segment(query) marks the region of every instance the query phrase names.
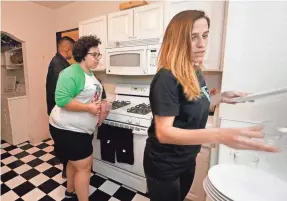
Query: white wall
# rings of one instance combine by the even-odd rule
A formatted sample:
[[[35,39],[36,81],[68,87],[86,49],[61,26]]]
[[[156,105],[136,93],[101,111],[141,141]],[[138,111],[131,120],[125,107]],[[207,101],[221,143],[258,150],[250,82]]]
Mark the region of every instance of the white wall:
[[[27,93],[29,100],[29,111],[26,118],[29,119],[29,138],[33,144],[49,137],[48,124],[48,118],[46,106],[45,83],[48,65],[55,52],[56,47],[55,24],[55,18],[51,9],[40,6],[30,2],[1,2],[1,31],[8,33],[15,37],[19,40],[24,42],[23,50],[25,77],[25,83],[28,87]]]
[[[227,34],[224,61],[224,68],[222,86],[222,90],[233,90],[249,92],[259,92],[283,87],[287,87],[287,28],[286,24],[287,20],[287,2],[262,2],[256,1],[250,2],[244,1],[230,2],[228,11]],[[281,95],[274,98],[261,99],[255,102],[236,105],[221,105],[220,110],[220,116],[229,119],[249,121],[257,121],[272,120],[278,124],[287,126],[287,95]],[[264,162],[268,165],[263,167],[287,180],[287,148],[280,154],[270,158]]]

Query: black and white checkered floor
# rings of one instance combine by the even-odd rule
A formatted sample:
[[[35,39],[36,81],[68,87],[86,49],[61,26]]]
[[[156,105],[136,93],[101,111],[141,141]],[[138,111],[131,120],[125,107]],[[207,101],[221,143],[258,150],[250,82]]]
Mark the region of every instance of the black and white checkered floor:
[[[71,199],[64,199],[64,194],[66,187],[66,180],[62,178],[61,172],[62,168],[62,165],[53,166],[52,159],[54,158],[53,147],[53,140],[49,139],[35,146],[34,146],[29,143],[25,143],[18,146],[12,146],[4,141],[1,141],[1,201],[60,201],[64,200],[67,201]],[[90,201],[148,201],[149,199],[144,195],[120,184],[110,179],[104,177],[92,172],[90,182]]]

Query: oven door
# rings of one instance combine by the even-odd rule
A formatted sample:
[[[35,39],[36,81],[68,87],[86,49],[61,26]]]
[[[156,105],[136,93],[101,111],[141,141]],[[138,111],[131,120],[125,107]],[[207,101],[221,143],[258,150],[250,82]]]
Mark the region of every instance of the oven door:
[[[94,150],[93,154],[94,158],[95,158],[111,165],[125,170],[138,175],[145,177],[143,166],[143,159],[144,151],[146,143],[146,140],[148,136],[147,131],[137,130],[133,130],[126,128],[125,129],[129,130],[129,132],[133,133],[133,137],[134,157],[134,164],[132,165],[127,164],[123,163],[117,163],[119,162],[112,163],[105,161],[101,159],[101,143],[99,139],[97,139],[98,134],[103,135],[105,134],[103,133],[99,133],[95,132],[95,134],[93,142]],[[117,133],[118,136],[122,133],[116,131],[124,128],[121,125],[121,129],[116,129],[114,128],[119,128],[111,125],[105,124],[105,126],[113,127],[114,129],[110,129]],[[129,125],[126,126],[129,127]]]
[[[147,46],[138,46],[134,47],[128,47],[118,48],[106,49],[106,64],[107,68],[106,72],[107,74],[122,75],[144,75],[147,73],[147,69],[145,68],[146,64],[147,50]]]

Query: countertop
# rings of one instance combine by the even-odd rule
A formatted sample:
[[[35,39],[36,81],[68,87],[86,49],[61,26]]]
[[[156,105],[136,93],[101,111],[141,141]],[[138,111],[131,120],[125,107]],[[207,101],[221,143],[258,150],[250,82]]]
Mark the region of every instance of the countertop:
[[[1,98],[6,98],[10,100],[14,100],[18,99],[27,98],[27,95],[25,93],[21,93],[12,92],[8,93],[5,93],[1,94]]]

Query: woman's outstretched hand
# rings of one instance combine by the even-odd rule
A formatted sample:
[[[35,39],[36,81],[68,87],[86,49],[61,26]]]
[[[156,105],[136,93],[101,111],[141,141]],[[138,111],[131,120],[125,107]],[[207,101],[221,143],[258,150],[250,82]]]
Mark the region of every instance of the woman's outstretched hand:
[[[279,148],[269,145],[259,141],[258,139],[262,138],[264,137],[263,132],[263,127],[261,126],[254,126],[256,127],[242,128],[220,128],[218,133],[219,143],[230,147],[235,149],[252,150],[262,151],[269,152],[280,152]]]

